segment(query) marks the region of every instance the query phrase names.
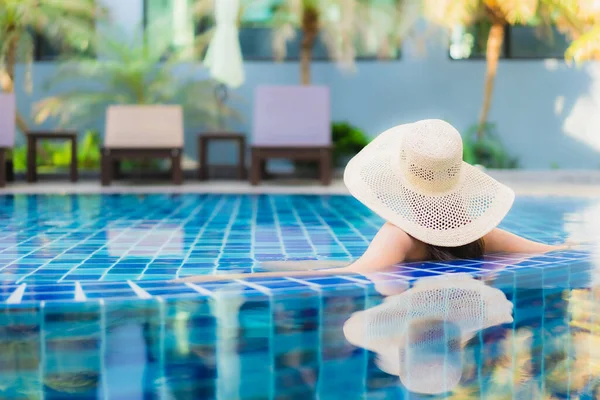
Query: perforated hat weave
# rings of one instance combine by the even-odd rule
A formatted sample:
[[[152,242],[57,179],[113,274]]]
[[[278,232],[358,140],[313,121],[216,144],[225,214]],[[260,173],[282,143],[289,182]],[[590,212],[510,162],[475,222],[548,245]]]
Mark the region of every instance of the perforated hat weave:
[[[449,276],[426,278],[419,281],[410,289],[398,295],[390,296],[381,304],[367,310],[355,313],[344,325],[344,335],[349,342],[355,345],[375,352],[378,356],[378,365],[384,372],[398,376],[406,388],[414,392],[433,394],[449,391],[459,383],[462,375],[463,343],[469,340],[480,330],[493,326],[512,322],[512,304],[500,290],[485,285],[468,274],[453,274]]]
[[[396,126],[380,134],[349,162],[344,173],[344,182],[352,195],[383,218],[423,242],[434,245],[450,247],[465,245],[482,237],[498,225],[510,209],[514,200],[514,191],[462,160],[463,149],[461,136],[455,128],[445,121],[432,119]]]

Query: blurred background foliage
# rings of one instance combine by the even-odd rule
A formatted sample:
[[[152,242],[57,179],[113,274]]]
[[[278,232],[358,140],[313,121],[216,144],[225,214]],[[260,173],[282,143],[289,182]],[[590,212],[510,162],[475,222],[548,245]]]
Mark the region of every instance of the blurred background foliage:
[[[519,163],[506,152],[500,141],[501,121],[490,122],[489,118],[499,60],[546,56],[561,57],[576,64],[600,58],[600,2],[592,0],[242,0],[239,18],[241,47],[245,60],[298,60],[300,64],[299,84],[311,84],[311,63],[315,60],[330,60],[347,69],[353,70],[357,59],[398,59],[402,43],[407,37],[423,33],[415,28],[421,20],[448,31],[449,55],[452,59],[486,59],[486,72],[479,116],[473,116],[474,126],[464,132],[466,161],[494,168],[515,168]],[[35,124],[51,121],[59,127],[77,128],[83,131],[97,125],[108,104],[139,104],[176,103],[183,104],[189,124],[209,128],[217,126],[221,116],[228,124],[241,121],[235,100],[222,107],[214,100],[215,83],[211,80],[194,78],[193,71],[198,67],[214,29],[213,0],[144,0],[145,24],[133,40],[125,40],[125,35],[116,31],[98,30],[98,26],[110,20],[109,12],[94,0],[63,1],[49,0],[0,0],[0,82],[3,92],[14,92],[16,63],[26,64],[25,90],[31,91],[31,66],[34,60],[45,60],[49,54],[61,63],[57,73],[45,84],[51,95],[38,102],[32,111]],[[358,151],[375,132],[362,133],[350,123],[332,125],[332,132],[337,162]],[[41,152],[44,164],[62,166],[67,158],[65,146],[45,144]],[[87,168],[93,168],[96,150],[89,146],[82,148]],[[101,140],[87,132],[80,143],[95,143]],[[26,118],[19,114],[17,120],[20,131],[28,129]],[[14,149],[14,165],[19,169],[22,150]]]

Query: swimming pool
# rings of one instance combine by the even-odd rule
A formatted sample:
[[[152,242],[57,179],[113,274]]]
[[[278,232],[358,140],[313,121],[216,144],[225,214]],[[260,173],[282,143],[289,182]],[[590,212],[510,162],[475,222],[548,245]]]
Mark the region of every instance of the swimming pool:
[[[584,249],[529,257],[495,256],[479,261],[407,264],[376,276],[323,276],[278,279],[252,278],[199,285],[168,282],[174,278],[195,275],[259,271],[264,260],[348,260],[360,256],[382,221],[353,199],[343,196],[287,196],[197,195],[0,196],[0,399],[93,399],[262,399],[413,398],[432,396],[460,399],[473,398],[591,398],[600,383],[597,270],[594,242],[599,238],[600,201],[562,198],[520,198],[502,226],[527,237],[551,243],[571,238],[587,240]]]

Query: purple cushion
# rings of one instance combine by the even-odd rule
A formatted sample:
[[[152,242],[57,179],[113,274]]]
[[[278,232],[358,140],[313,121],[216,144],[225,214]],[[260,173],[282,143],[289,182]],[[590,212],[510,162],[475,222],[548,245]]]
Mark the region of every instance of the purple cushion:
[[[293,146],[302,147],[315,147],[331,145],[331,132],[330,99],[329,88],[321,86],[262,86],[257,88],[255,93],[254,116],[253,146],[288,147]]]
[[[16,113],[15,96],[11,93],[0,93],[0,147],[5,147],[10,148],[14,147],[16,127]]]

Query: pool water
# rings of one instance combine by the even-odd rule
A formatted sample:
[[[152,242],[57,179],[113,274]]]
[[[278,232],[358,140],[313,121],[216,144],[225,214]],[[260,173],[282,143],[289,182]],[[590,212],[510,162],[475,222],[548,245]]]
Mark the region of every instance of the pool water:
[[[494,255],[482,260],[406,264],[375,275],[344,275],[267,278],[253,277],[202,284],[171,282],[175,278],[195,275],[260,272],[265,261],[292,260],[351,260],[361,255],[383,221],[351,198],[343,196],[183,195],[3,196],[0,205],[0,399],[397,399],[438,398],[593,399],[600,395],[600,341],[597,243],[600,238],[600,201],[559,198],[520,198],[501,226],[529,238],[550,243],[582,239],[586,244],[575,250],[528,256]]]

